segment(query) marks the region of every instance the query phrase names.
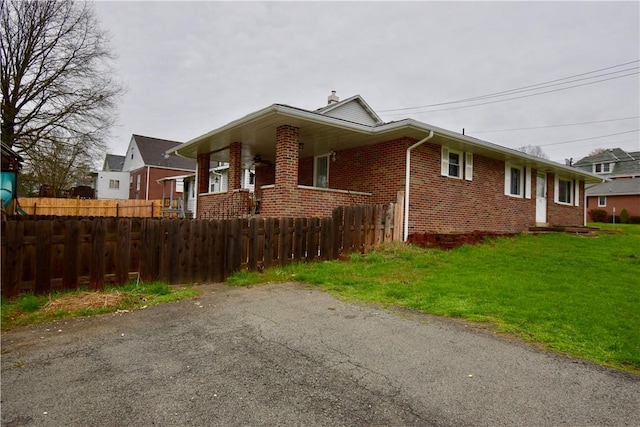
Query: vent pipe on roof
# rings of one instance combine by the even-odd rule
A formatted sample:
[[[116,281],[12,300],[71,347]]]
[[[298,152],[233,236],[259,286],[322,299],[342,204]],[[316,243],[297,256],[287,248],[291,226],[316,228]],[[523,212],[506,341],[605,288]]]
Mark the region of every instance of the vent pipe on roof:
[[[332,92],[331,90],[331,95],[328,96],[328,105],[330,105],[334,103],[338,103],[339,102],[339,98],[336,94],[336,92],[334,89]]]

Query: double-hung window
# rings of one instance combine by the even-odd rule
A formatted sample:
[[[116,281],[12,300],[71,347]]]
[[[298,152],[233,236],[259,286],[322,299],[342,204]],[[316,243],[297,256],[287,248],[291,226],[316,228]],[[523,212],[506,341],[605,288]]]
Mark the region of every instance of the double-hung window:
[[[514,197],[523,198],[525,194],[525,183],[526,181],[523,167],[514,164],[506,163],[505,166],[505,195]]]
[[[464,174],[464,179],[471,181],[473,174],[473,153],[468,152],[466,153],[443,146],[441,150],[441,175],[448,177],[462,179]]]
[[[603,173],[603,174],[612,172],[611,171],[611,163],[600,163],[592,165],[594,166],[594,172],[597,173]]]
[[[557,200],[559,203],[572,204],[573,200],[572,197],[572,193],[573,185],[572,181],[559,178],[557,185],[558,189],[557,194]]]
[[[317,156],[314,160],[314,187],[323,188],[329,188],[329,160],[330,154],[325,155]]]
[[[109,180],[109,188],[112,189],[119,189],[119,180]]]
[[[555,192],[554,201],[559,204],[572,205],[579,206],[580,194],[580,190],[579,181],[575,181],[561,176],[556,176],[555,181]]]
[[[599,196],[598,199],[598,207],[606,207],[606,201],[607,197],[605,196]]]

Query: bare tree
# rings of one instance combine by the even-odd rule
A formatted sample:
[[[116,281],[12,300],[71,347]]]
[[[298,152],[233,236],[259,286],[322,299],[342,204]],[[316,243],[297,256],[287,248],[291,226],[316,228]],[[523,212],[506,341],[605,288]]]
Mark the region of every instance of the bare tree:
[[[587,155],[589,156],[593,156],[601,154],[605,152],[605,149],[603,148],[597,148],[593,150]]]
[[[535,156],[544,159],[549,159],[548,155],[538,146],[527,145],[519,148],[517,148],[517,150],[533,156]]]
[[[107,34],[100,29],[90,4],[83,2],[45,0],[39,1],[1,0],[0,13],[1,32],[0,41],[0,82],[2,94],[2,110],[1,141],[24,157],[32,172],[42,167],[41,161],[65,158],[62,162],[55,162],[68,173],[85,161],[87,155],[104,152],[106,137],[115,120],[115,104],[122,87],[114,79],[110,65],[113,57],[108,47]]]

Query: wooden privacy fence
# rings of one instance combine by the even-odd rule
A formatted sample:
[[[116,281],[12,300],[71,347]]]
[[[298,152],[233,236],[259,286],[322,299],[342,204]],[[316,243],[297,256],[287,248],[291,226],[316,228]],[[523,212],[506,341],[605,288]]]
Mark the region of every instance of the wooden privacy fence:
[[[10,221],[3,224],[2,243],[2,293],[9,298],[23,292],[46,293],[53,290],[72,289],[84,286],[98,290],[108,283],[120,285],[137,278],[143,281],[160,280],[170,284],[214,282],[223,281],[232,273],[244,269],[253,271],[275,266],[283,266],[293,261],[331,260],[352,252],[364,252],[384,242],[400,239],[401,226],[394,221],[395,204],[386,205],[339,207],[328,218],[261,218],[221,220],[150,219],[132,218],[78,218]]]
[[[97,217],[136,217],[141,218],[162,217],[162,200],[107,200],[85,199],[61,198],[19,198],[18,201],[21,208],[30,215],[38,215],[69,216],[86,217],[90,216]]]

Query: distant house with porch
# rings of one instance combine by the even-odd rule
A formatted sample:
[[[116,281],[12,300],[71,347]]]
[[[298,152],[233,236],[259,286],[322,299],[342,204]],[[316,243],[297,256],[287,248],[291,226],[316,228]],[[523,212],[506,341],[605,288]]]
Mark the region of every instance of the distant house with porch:
[[[335,206],[361,204],[383,204],[400,201],[404,208],[403,229],[405,239],[410,233],[479,231],[509,233],[525,231],[536,224],[580,226],[585,224],[584,193],[585,185],[602,181],[596,174],[553,162],[411,119],[384,122],[360,95],[355,95],[340,102],[334,91],[323,108],[311,110],[280,104],[270,105],[168,150],[169,154],[197,160],[195,209],[197,217],[207,217],[219,210],[220,204],[233,199],[249,199],[250,192],[242,191],[243,170],[255,170],[255,203],[241,204],[237,215],[259,214],[263,217],[292,217],[329,216]],[[211,161],[228,163],[228,191],[213,191],[212,182],[216,176],[210,167]],[[244,208],[252,205],[253,212]]]

